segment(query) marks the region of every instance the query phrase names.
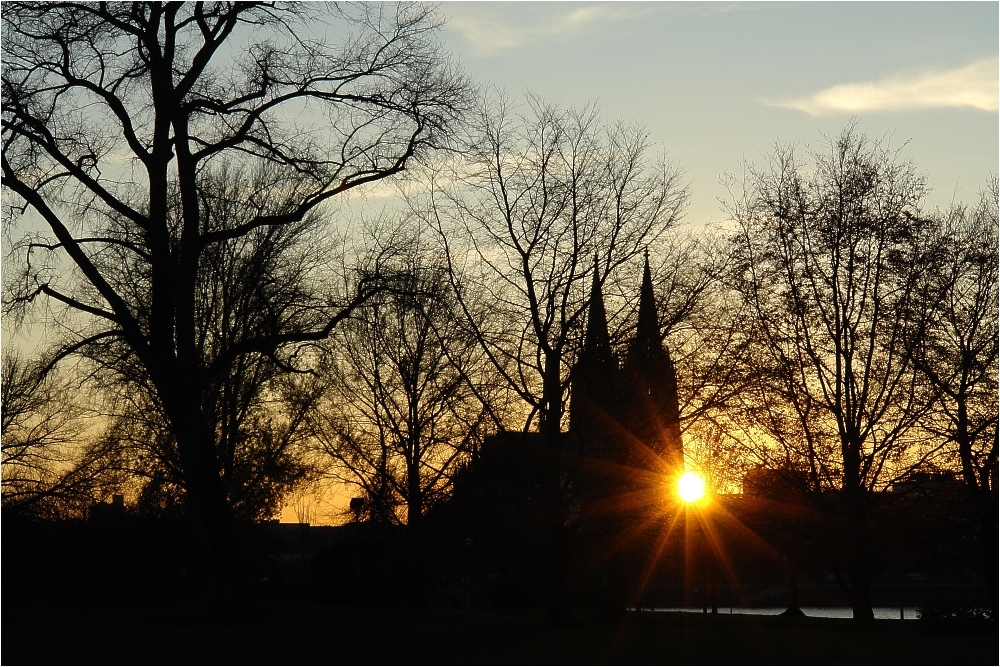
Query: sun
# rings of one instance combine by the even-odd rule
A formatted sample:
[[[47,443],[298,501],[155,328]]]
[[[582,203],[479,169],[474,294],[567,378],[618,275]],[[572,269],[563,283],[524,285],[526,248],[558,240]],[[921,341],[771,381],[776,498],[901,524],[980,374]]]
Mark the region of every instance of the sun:
[[[703,479],[699,474],[689,471],[683,474],[679,479],[677,489],[680,497],[684,502],[692,503],[701,499],[705,493],[705,484]]]

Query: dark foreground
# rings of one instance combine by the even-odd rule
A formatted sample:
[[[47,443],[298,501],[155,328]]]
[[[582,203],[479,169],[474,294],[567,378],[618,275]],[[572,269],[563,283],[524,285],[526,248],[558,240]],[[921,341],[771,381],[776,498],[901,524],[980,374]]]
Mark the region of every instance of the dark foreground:
[[[848,620],[661,613],[633,613],[613,622],[596,614],[578,613],[579,625],[561,628],[546,627],[541,612],[366,609],[359,612],[341,607],[271,605],[201,614],[183,609],[110,610],[98,608],[20,609],[7,606],[3,611],[2,664],[610,664],[998,664],[997,634],[930,632],[920,621],[878,621],[873,629],[857,630]]]

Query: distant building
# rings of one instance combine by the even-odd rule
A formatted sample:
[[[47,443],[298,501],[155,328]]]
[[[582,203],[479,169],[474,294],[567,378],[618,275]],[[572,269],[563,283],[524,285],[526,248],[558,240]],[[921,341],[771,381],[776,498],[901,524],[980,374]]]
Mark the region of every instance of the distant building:
[[[270,520],[259,525],[258,533],[266,542],[265,550],[284,564],[302,564],[319,552],[330,549],[339,544],[348,542],[350,529],[342,526],[314,526],[309,523],[283,523],[277,520]]]
[[[747,471],[743,478],[742,485],[743,496],[754,498],[767,498],[773,500],[789,501],[800,500],[808,490],[808,485],[804,474],[800,471],[784,468],[766,468],[759,465]]]
[[[914,496],[928,498],[951,498],[959,496],[967,492],[967,487],[952,472],[929,472],[918,471],[908,474],[905,479],[895,482],[892,486],[892,493],[907,496]]]
[[[124,496],[120,494],[113,494],[110,502],[98,502],[91,506],[89,512],[89,521],[99,523],[104,523],[117,522],[124,519],[125,513]]]
[[[660,332],[649,263],[646,257],[635,336],[628,346],[623,364],[612,349],[601,286],[595,275],[591,290],[584,344],[570,375],[569,431],[563,437],[564,451],[576,459],[607,463],[606,470],[614,468],[618,486],[633,486],[639,477],[647,483],[653,478],[647,473],[656,472],[655,479],[662,482],[683,468],[684,454],[679,421],[679,407],[675,369]],[[531,466],[523,465],[545,449],[540,433],[502,432],[485,439],[473,465],[483,474],[493,475],[523,498],[526,491],[539,483]],[[599,486],[593,473],[584,483]],[[467,481],[460,478],[455,487],[464,487]],[[629,479],[628,470],[636,473]]]
[[[655,545],[663,508],[671,478],[683,469],[684,459],[675,368],[660,331],[648,256],[642,278],[635,336],[626,346],[623,363],[612,348],[601,285],[596,275],[592,283],[582,349],[570,373],[569,429],[562,436],[562,491],[566,509],[566,547],[575,563],[585,563],[573,584],[574,595],[585,603],[619,610],[634,604],[642,588],[644,567],[663,547]],[[511,587],[510,600],[532,599],[533,591],[545,591],[545,570],[524,573],[522,563],[544,563],[551,539],[545,499],[551,455],[541,434],[504,432],[488,437],[470,465],[455,477],[453,500],[434,514],[449,513],[465,532],[455,537],[471,537],[474,547],[466,551],[493,555],[480,563],[500,587]]]
[[[577,458],[577,487],[574,501],[580,516],[588,519],[579,533],[586,561],[591,563],[590,600],[612,610],[641,604],[643,573],[656,552],[654,536],[669,479],[683,471],[684,453],[681,436],[676,372],[661,333],[647,254],[642,280],[635,336],[627,346],[623,364],[612,349],[602,291],[595,269],[591,290],[584,345],[570,376],[569,434],[566,439]]]

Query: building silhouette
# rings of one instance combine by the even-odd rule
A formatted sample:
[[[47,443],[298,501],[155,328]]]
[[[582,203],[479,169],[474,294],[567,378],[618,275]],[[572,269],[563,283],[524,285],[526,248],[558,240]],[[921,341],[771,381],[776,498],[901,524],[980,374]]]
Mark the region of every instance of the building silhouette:
[[[571,372],[569,433],[579,454],[637,470],[669,474],[682,468],[684,459],[680,428],[676,372],[660,330],[647,254],[640,293],[640,301],[635,335],[628,345],[624,363],[620,362],[612,348],[601,286],[595,270],[587,319],[584,346]]]
[[[659,326],[650,268],[647,256],[641,284],[635,334],[618,356],[612,344],[601,286],[595,269],[586,318],[583,344],[569,375],[568,429],[561,436],[560,481],[564,518],[561,535],[575,603],[616,612],[642,604],[650,563],[677,558],[656,539],[669,515],[664,505],[674,501],[674,480],[683,469],[684,454],[680,431],[676,373]],[[462,531],[453,540],[461,554],[480,553],[503,590],[519,592],[504,598],[509,603],[532,604],[532,594],[546,590],[544,563],[553,536],[544,495],[546,470],[552,453],[539,432],[504,432],[486,438],[476,456],[454,479],[453,499],[432,511],[428,524],[449,524]]]

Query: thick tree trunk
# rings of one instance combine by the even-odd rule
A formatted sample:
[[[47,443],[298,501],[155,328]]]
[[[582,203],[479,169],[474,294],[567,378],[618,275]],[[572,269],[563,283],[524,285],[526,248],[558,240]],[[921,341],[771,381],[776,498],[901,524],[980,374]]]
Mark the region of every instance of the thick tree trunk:
[[[798,574],[795,568],[790,562],[786,561],[785,566],[789,587],[789,602],[788,607],[781,615],[787,617],[803,617],[805,616],[801,609]]]
[[[160,390],[168,415],[171,420],[184,472],[187,517],[192,529],[200,578],[201,597],[209,603],[228,596],[232,573],[232,534],[231,513],[215,454],[213,434],[204,422],[196,392],[184,391],[172,386],[169,390]]]
[[[420,604],[421,576],[421,543],[422,537],[421,526],[423,503],[423,496],[419,473],[419,467],[414,461],[407,466],[407,521],[406,542],[408,551],[406,567],[408,568],[407,577],[409,588],[409,597],[412,604]]]
[[[854,568],[851,577],[850,597],[854,624],[860,626],[874,625],[874,615],[871,602],[870,587],[870,580],[861,568]]]
[[[868,548],[866,527],[868,518],[867,493],[861,474],[861,460],[862,442],[856,428],[851,428],[842,442],[842,451],[844,466],[843,490],[844,504],[842,509],[846,525],[846,530],[850,584],[847,591],[852,607],[854,625],[865,626],[874,624],[874,614],[871,606],[870,587],[871,580],[866,573],[865,554]]]
[[[865,560],[866,542],[863,514],[853,512],[849,519],[848,531],[849,569],[849,584],[846,588],[851,604],[854,625],[867,626],[874,623],[874,615],[871,603],[870,589],[871,585],[871,578],[868,574]]]
[[[419,466],[415,462],[407,465],[407,524],[411,529],[415,529],[419,524],[422,518],[423,502],[423,496],[419,470]]]

